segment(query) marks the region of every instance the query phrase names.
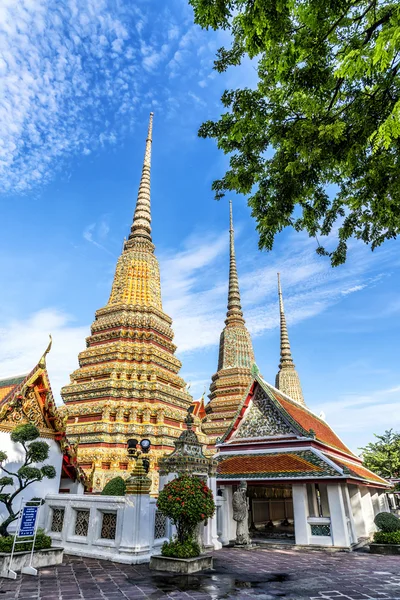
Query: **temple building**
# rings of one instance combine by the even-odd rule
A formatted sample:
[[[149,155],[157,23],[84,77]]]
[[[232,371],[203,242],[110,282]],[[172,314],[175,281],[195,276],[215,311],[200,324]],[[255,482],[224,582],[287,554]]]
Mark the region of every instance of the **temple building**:
[[[159,265],[154,253],[151,230],[150,177],[153,116],[151,112],[141,178],[133,220],[129,237],[118,260],[110,296],[106,306],[97,310],[84,351],[79,354],[79,368],[71,374],[71,382],[61,391],[67,417],[67,434],[69,439],[78,443],[78,462],[85,472],[93,472],[93,491],[101,491],[108,480],[130,469],[126,446],[129,438],[151,440],[150,469],[153,479],[153,492],[157,487],[157,459],[175,448],[174,443],[184,428],[184,420],[192,400],[184,380],[178,375],[182,365],[175,355],[176,347],[173,342],[172,320],[162,309]]]
[[[35,497],[45,497],[46,493],[71,492],[78,492],[84,488],[82,484],[91,485],[77,465],[75,449],[67,440],[65,434],[65,424],[55,405],[46,364],[46,357],[51,347],[51,342],[38,362],[29,373],[0,380],[0,448],[7,453],[7,459],[4,464],[9,471],[16,472],[22,465],[25,457],[20,444],[12,442],[10,435],[13,429],[19,425],[30,423],[34,424],[39,430],[40,436],[49,446],[49,456],[45,463],[54,466],[56,470],[56,478],[48,479],[31,483],[24,494],[26,500]],[[5,494],[11,489],[7,486],[2,490]],[[2,506],[0,503],[0,521],[2,516]],[[21,501],[21,496],[17,496],[16,503]]]
[[[224,507],[225,519],[220,523],[221,543],[226,544],[235,537],[235,525],[231,512],[232,494],[241,480],[247,481],[251,512],[252,538],[257,539],[292,539],[297,545],[331,546],[349,549],[366,542],[375,529],[374,518],[378,512],[389,511],[386,492],[390,484],[363,466],[361,459],[354,455],[323,419],[318,417],[301,402],[294,400],[262,379],[254,365],[252,382],[238,409],[232,424],[217,447],[217,484],[225,500]]]
[[[212,377],[212,382],[210,387],[209,402],[206,406],[206,415],[202,425],[202,430],[207,434],[209,445],[213,446],[218,438],[222,437],[229,426],[244,395],[247,390],[252,378],[251,373],[251,368],[254,361],[254,354],[250,335],[246,327],[242,312],[234,242],[234,233],[232,211],[232,206],[230,202],[230,257],[229,280],[227,313],[224,328],[220,337],[219,349],[218,370]]]

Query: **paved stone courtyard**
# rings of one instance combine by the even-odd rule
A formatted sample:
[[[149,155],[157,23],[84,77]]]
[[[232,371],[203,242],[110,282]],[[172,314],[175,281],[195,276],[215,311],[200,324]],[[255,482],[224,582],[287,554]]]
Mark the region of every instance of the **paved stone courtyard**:
[[[215,570],[198,575],[186,576],[164,575],[150,572],[147,565],[127,566],[104,561],[66,556],[62,566],[41,569],[38,578],[24,575],[15,581],[0,579],[0,600],[142,600],[195,600],[242,599],[275,600],[279,598],[303,600],[337,600],[400,599],[400,557],[370,555],[365,552],[343,553],[329,553],[318,551],[305,551],[266,549],[246,551],[235,549],[223,549],[215,554]]]

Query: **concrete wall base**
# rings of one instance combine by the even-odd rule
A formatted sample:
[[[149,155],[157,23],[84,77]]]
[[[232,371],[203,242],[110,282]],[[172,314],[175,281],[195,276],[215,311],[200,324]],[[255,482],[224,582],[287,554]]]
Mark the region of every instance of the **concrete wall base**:
[[[184,574],[189,574],[213,568],[213,557],[210,555],[202,555],[198,557],[186,559],[178,558],[166,557],[159,555],[151,556],[150,563],[150,569],[160,571]]]
[[[376,554],[395,555],[399,555],[400,553],[400,545],[396,544],[385,544],[371,543],[369,547],[370,549],[370,553]]]
[[[39,568],[57,565],[62,563],[64,548],[53,548],[37,550],[33,553],[31,566],[36,569]],[[17,572],[29,565],[31,553],[29,550],[25,552],[18,552],[13,555],[13,559],[11,567],[13,571]],[[7,577],[10,566],[11,553],[0,553],[0,577]]]

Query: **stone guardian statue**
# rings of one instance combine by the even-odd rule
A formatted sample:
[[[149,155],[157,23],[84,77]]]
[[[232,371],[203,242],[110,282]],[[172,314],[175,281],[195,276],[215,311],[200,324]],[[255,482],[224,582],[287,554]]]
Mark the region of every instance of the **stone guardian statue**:
[[[232,501],[233,513],[233,518],[237,523],[235,545],[242,546],[247,546],[251,543],[249,535],[248,519],[249,503],[247,496],[247,482],[243,480],[239,483],[239,488],[233,495]]]

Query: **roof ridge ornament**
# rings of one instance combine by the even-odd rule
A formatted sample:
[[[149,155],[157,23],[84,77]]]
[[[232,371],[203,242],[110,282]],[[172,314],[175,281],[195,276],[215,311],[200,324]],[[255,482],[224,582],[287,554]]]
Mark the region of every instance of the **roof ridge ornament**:
[[[49,342],[47,347],[45,351],[41,357],[38,363],[38,366],[43,369],[47,368],[46,367],[46,357],[49,352],[50,352],[52,345],[52,337],[50,333],[49,335]]]

